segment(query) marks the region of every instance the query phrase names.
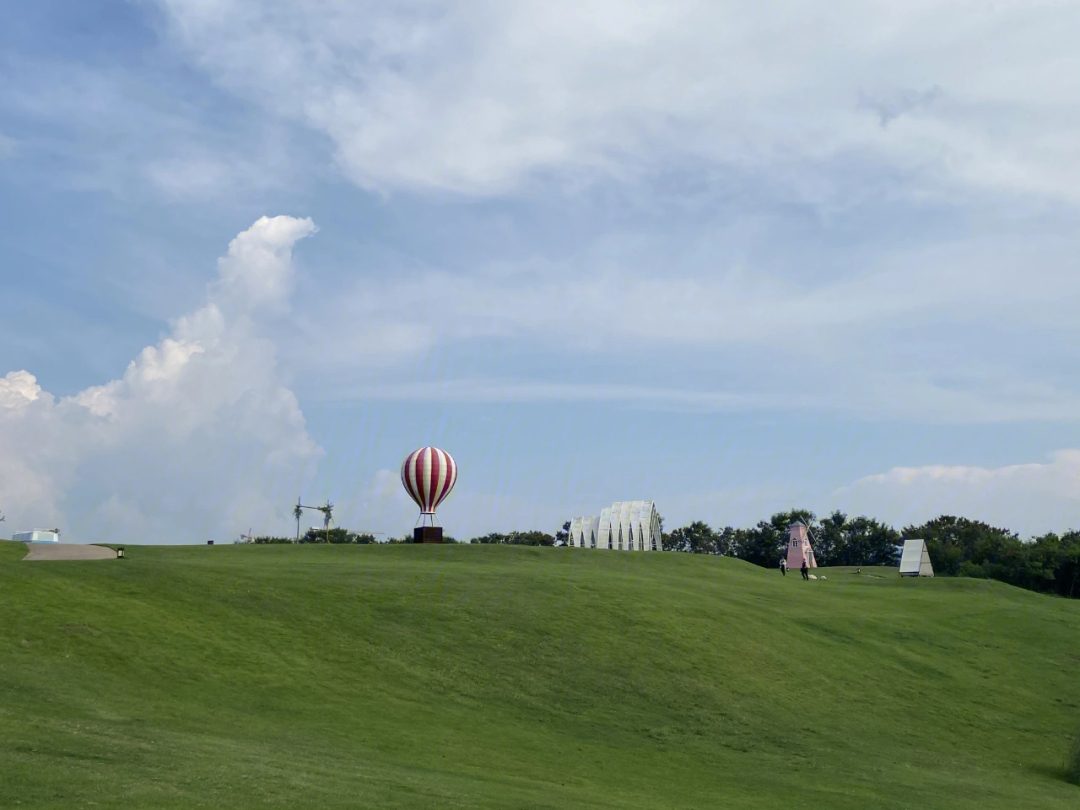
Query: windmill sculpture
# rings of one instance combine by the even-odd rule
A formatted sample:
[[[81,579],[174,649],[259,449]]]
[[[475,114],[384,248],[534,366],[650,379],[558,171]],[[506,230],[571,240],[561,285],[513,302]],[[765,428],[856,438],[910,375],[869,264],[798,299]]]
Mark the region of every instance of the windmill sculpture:
[[[788,528],[789,534],[786,563],[788,570],[800,570],[805,561],[808,569],[818,567],[808,535],[808,528],[801,520],[796,520]]]
[[[332,521],[333,505],[329,500],[322,506],[303,505],[299,496],[298,500],[294,508],[293,513],[296,520],[296,542],[299,543],[300,537],[300,522],[304,509],[319,511],[323,513],[323,521],[325,533],[325,541],[329,544],[329,533]]]

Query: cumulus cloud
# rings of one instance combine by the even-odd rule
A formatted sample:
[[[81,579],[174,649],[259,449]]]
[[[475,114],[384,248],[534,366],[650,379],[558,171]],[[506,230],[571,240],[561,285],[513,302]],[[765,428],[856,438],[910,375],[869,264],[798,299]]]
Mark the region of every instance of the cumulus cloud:
[[[941,514],[961,515],[1031,534],[1080,527],[1080,449],[1064,449],[1051,454],[1047,461],[996,467],[932,465],[917,467],[896,467],[886,472],[865,477],[835,493],[839,502],[900,524],[921,522]]]
[[[292,246],[316,230],[309,218],[263,217],[234,239],[219,265],[219,279],[210,286],[206,305],[174,321],[170,334],[132,359],[122,377],[59,399],[43,390],[31,372],[15,370],[0,380],[0,500],[11,527],[58,525],[72,541],[179,542],[226,539],[236,532],[277,520],[286,522],[290,497],[310,474],[322,451],[308,435],[300,407],[278,367],[276,346],[260,334],[256,316],[263,307],[284,307],[292,281]]]
[[[1078,200],[1077,103],[1080,87],[1073,48],[1080,20],[1069,4],[1008,1],[982,6],[966,0],[930,3],[843,2],[820,4],[783,0],[754,4],[682,0],[663,3],[602,0],[497,2],[327,2],[159,0],[177,42],[223,87],[331,137],[345,173],[368,188],[446,189],[473,194],[506,193],[537,172],[627,174],[685,157],[767,174],[796,195],[825,195],[808,166],[869,156],[913,176],[915,188],[940,192],[959,187]],[[917,88],[909,91],[859,93],[863,87]]]
[[[252,227],[240,234],[230,242],[227,255],[217,261],[220,278],[218,291],[225,294],[240,308],[253,308],[261,306],[281,307],[286,303],[292,290],[293,274],[291,250],[296,241],[312,234],[317,230],[311,220],[280,217],[262,217]]]

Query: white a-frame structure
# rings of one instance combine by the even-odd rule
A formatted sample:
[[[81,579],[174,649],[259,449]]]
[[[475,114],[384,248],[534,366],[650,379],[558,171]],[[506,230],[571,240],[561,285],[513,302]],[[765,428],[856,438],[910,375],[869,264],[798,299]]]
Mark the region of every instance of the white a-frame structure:
[[[933,577],[934,573],[927,549],[925,541],[921,539],[906,539],[903,547],[899,572],[901,576]]]

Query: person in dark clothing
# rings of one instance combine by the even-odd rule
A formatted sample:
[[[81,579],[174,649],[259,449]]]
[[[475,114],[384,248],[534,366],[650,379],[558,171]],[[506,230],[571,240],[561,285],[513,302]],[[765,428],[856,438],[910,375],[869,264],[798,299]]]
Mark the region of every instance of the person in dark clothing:
[[[809,580],[809,570],[808,565],[806,560],[804,559],[802,563],[801,570],[803,580]]]
[[[780,563],[780,568],[782,575],[786,577],[786,573],[787,567],[786,559],[781,558]]]

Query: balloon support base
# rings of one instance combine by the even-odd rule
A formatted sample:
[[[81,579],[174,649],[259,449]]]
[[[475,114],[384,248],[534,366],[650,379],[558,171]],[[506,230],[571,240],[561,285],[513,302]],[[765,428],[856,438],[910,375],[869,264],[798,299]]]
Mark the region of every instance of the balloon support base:
[[[443,543],[443,532],[442,527],[432,526],[420,526],[413,529],[413,543]]]

